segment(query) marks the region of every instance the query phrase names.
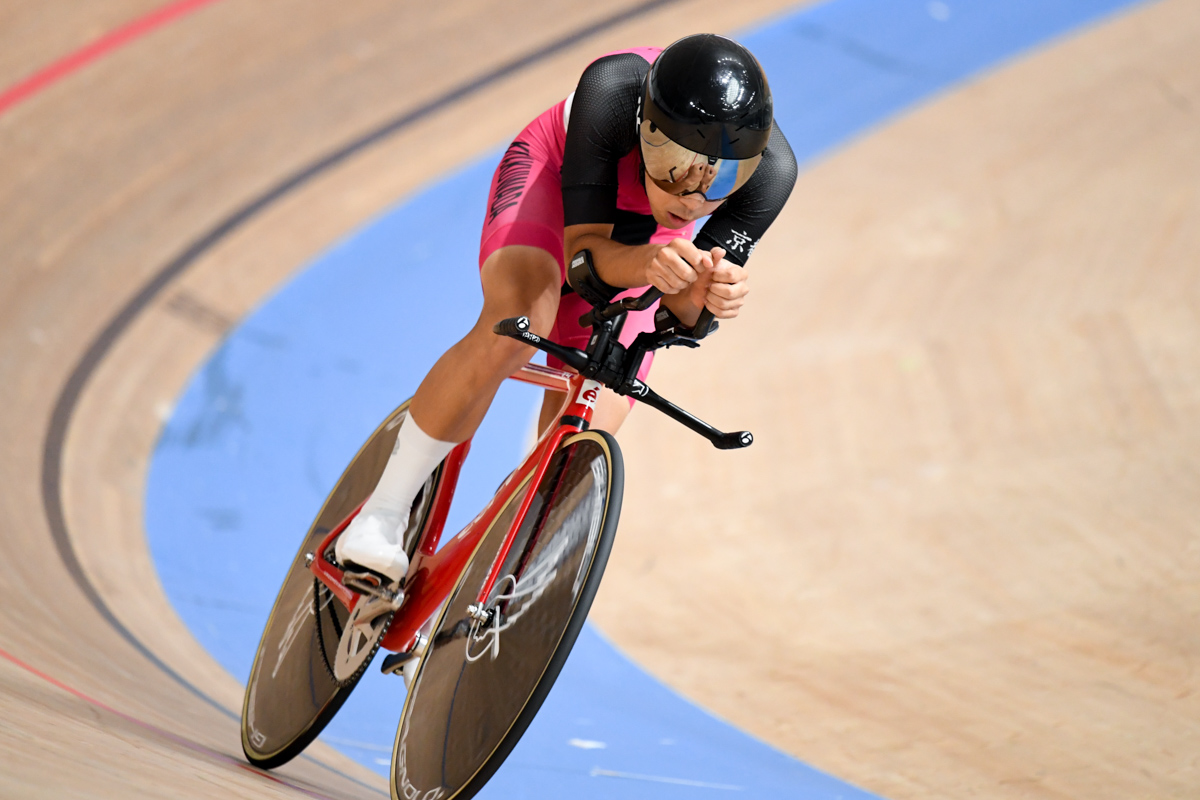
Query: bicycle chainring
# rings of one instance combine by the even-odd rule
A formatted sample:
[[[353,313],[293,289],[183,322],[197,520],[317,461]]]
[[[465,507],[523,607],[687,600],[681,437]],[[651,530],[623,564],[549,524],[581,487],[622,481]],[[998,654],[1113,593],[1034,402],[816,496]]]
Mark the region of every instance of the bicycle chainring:
[[[355,610],[343,624],[338,619],[334,607],[337,602],[319,579],[315,579],[314,594],[314,611],[318,644],[322,661],[330,678],[341,688],[353,686],[371,662],[394,617],[394,612],[390,606],[381,612],[376,603],[364,598],[355,606]],[[323,616],[328,616],[338,638],[335,650],[331,659],[323,631]],[[329,595],[327,602],[322,603],[322,594]]]

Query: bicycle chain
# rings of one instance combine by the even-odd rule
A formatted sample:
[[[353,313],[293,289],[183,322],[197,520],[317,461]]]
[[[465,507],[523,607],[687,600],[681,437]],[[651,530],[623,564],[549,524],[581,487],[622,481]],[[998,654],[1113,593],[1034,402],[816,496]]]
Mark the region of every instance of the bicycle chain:
[[[390,612],[371,654],[353,675],[344,680],[338,678],[328,657],[321,622],[321,594],[323,590],[332,594],[316,576],[314,576],[314,604],[313,608],[318,642],[322,662],[329,677],[339,689],[349,687],[356,683],[372,660],[394,617],[394,612]],[[339,641],[343,632],[335,609],[329,615]],[[330,554],[326,554],[326,560],[330,565],[340,570],[345,568]],[[428,519],[428,508],[426,508],[418,526],[418,532]],[[416,499],[417,503],[424,497],[428,484],[421,487]],[[408,530],[404,537],[408,538]],[[437,477],[436,471],[433,477]]]
[[[321,654],[321,659],[330,678],[339,688],[343,688],[342,681],[338,679],[328,658],[322,630],[321,605],[321,596],[324,586],[318,578],[314,577],[314,614],[319,650]],[[336,616],[336,611],[330,613],[332,614],[335,630],[339,627]]]

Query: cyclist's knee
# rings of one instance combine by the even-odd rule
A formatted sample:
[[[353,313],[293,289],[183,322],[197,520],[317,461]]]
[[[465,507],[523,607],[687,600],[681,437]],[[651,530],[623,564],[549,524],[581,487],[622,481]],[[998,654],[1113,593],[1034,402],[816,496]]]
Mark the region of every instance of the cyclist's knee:
[[[484,307],[480,319],[480,325],[489,327],[501,319],[523,315],[529,317],[534,332],[545,336],[553,325],[561,292],[562,274],[557,260],[549,253],[539,248],[523,246],[509,246],[495,251],[486,260],[481,269],[484,298]]]
[[[593,415],[592,427],[607,431],[612,434],[616,434],[631,411],[632,405],[629,398],[618,395],[609,389],[603,389]]]
[[[503,247],[489,256],[481,269],[484,297],[484,306],[477,323],[470,336],[476,356],[500,373],[511,374],[528,361],[536,351],[531,347],[510,338],[498,336],[492,332],[493,325],[502,319],[520,316],[529,316],[532,332],[546,337],[553,326],[561,290],[561,271],[556,259],[544,250],[531,247]]]

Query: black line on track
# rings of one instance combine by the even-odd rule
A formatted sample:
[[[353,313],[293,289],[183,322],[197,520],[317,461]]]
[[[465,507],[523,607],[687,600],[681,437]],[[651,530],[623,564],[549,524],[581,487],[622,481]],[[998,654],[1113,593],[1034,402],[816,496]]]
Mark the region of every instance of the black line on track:
[[[61,487],[64,449],[71,418],[87,384],[106,355],[131,324],[165,288],[218,243],[285,196],[357,154],[445,108],[598,33],[681,0],[649,0],[581,28],[456,87],[442,95],[396,117],[295,172],[219,222],[158,271],[97,335],[71,372],[54,405],[43,448],[42,495],[47,520],[55,546],[66,569],[90,603],[109,625],[148,661],[196,697],[233,720],[240,721],[240,715],[221,705],[166,664],[128,629],[109,608],[84,571],[73,546],[65,518]],[[312,758],[314,762],[359,785],[368,785]]]

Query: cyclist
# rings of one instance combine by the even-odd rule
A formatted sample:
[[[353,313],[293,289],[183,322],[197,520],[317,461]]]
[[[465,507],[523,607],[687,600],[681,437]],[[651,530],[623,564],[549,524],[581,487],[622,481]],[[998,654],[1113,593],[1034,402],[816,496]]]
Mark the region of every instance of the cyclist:
[[[495,171],[481,238],[480,265],[484,305],[475,327],[437,361],[417,390],[376,490],[335,546],[341,564],[364,567],[397,582],[409,569],[402,539],[413,499],[430,474],[455,445],[474,435],[501,382],[528,361],[534,349],[491,331],[498,320],[525,315],[536,334],[582,350],[591,334],[577,323],[592,301],[659,288],[670,323],[693,327],[705,307],[719,320],[736,317],[748,293],[745,262],[786,201],[797,177],[795,157],[773,118],[770,90],[760,65],[745,47],[721,35],[701,34],[683,38],[664,49],[640,48],[605,55],[587,66],[574,93],[538,117],[516,137]],[[606,389],[595,407],[594,426],[614,433],[633,405]],[[640,331],[653,330],[657,306],[628,316],[620,340],[627,346]],[[563,398],[547,392],[541,426],[549,425]],[[696,220],[711,215],[692,241]],[[648,356],[638,377],[644,379],[652,361]],[[586,249],[591,259],[571,258]]]

